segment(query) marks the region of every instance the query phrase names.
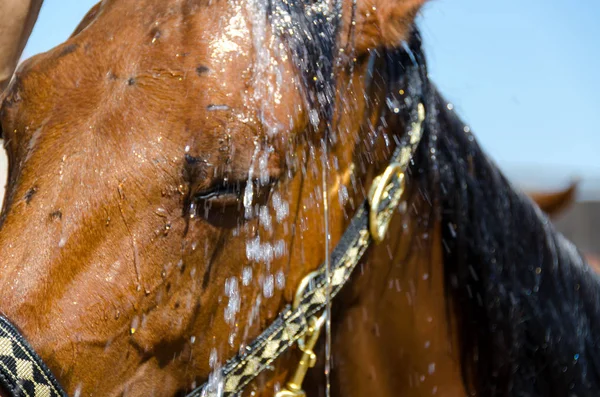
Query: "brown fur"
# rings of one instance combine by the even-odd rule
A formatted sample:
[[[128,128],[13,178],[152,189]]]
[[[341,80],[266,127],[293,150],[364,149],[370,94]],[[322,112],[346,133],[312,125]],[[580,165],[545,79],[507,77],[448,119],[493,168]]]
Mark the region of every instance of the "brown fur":
[[[426,0],[358,0],[355,12],[357,31],[355,39],[355,48],[360,54],[370,48],[374,48],[383,46],[391,48],[397,46],[406,36],[419,10]],[[346,12],[344,14],[346,20],[345,27],[350,26],[351,7],[352,1],[344,2]]]
[[[295,72],[288,58],[272,53],[283,71],[281,94],[251,99],[261,83],[253,73],[254,53],[246,28],[250,28],[245,12],[233,2],[111,0],[95,8],[66,43],[25,63],[3,99],[0,114],[10,168],[0,236],[0,308],[21,330],[71,394],[111,396],[173,395],[208,379],[211,350],[215,348],[222,364],[268,325],[291,298],[300,280],[324,260],[323,212],[318,195],[321,179],[319,149],[302,136],[309,123],[300,88],[291,82]],[[421,244],[415,215],[422,203],[417,202],[406,217],[396,216],[389,240],[372,249],[348,288],[336,303],[340,314],[334,328],[334,354],[343,365],[333,373],[333,395],[424,396],[438,391],[447,395],[464,395],[445,311],[440,251],[427,256],[413,253]],[[355,205],[365,199],[359,188],[342,208],[337,199],[338,188],[353,179],[365,187],[388,161],[389,153],[381,140],[371,145],[358,127],[366,116],[374,120],[380,116],[369,112],[362,95],[351,95],[342,104],[339,130],[345,132],[341,143],[332,149],[339,162],[331,178],[330,202],[331,242],[339,241]],[[245,220],[240,205],[216,202],[208,214],[202,208],[191,218],[189,211],[193,196],[224,178],[246,180],[256,145],[275,148],[266,165],[272,177],[278,180],[269,196],[257,200],[271,203],[275,192],[290,203],[289,216],[270,228],[256,218]],[[358,0],[357,51],[363,56],[368,48],[393,45],[403,39],[422,0]],[[226,322],[223,314],[229,300],[223,291],[227,279],[241,276],[244,266],[251,265],[255,276],[247,287],[240,284],[241,300],[235,323]],[[246,241],[258,236],[264,242],[285,241],[286,255],[272,259],[270,267],[247,260]],[[247,389],[269,396],[294,365],[292,352],[279,360],[277,366]],[[286,275],[285,288],[260,301],[255,318],[249,316],[263,290],[260,281],[280,271]],[[366,65],[361,63],[351,85],[354,92],[362,92]],[[431,246],[442,247],[437,225],[430,233]],[[275,137],[267,135],[267,122],[284,126]],[[320,389],[323,381],[315,371],[309,389]],[[372,160],[368,169],[361,169],[356,161],[364,155]],[[287,151],[296,155],[296,168],[285,162]],[[262,105],[273,110],[265,117],[257,114]],[[345,82],[350,78],[341,71],[338,79]],[[412,226],[402,233],[403,221]],[[235,22],[238,30],[227,29]]]

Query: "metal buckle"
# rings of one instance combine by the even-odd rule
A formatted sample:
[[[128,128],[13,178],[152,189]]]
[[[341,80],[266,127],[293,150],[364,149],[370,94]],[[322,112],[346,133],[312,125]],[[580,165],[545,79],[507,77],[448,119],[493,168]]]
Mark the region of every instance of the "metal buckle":
[[[325,322],[325,315],[324,313],[319,316],[311,316],[308,320],[308,328],[303,337],[298,340],[298,347],[302,353],[296,369],[294,373],[288,381],[283,389],[276,393],[275,397],[305,397],[306,393],[302,388],[302,384],[309,369],[315,366],[317,359],[314,348],[319,338],[322,327]],[[301,282],[296,293],[292,307],[295,311],[299,306],[302,300],[305,289],[309,284],[319,273],[315,271],[306,276]]]
[[[385,238],[391,219],[393,212],[398,205],[403,192],[405,188],[405,179],[402,164],[395,162],[390,164],[382,174],[375,178],[371,187],[369,194],[370,211],[369,214],[369,227],[371,236],[376,243],[380,243]],[[398,179],[399,187],[390,197],[390,192],[393,186],[394,177]],[[380,208],[382,203],[387,200],[388,201],[383,209]]]

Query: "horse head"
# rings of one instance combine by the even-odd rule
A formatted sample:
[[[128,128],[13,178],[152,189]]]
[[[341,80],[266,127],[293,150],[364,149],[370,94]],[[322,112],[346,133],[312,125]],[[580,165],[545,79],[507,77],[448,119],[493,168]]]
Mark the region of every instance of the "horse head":
[[[23,62],[1,100],[1,127],[9,162],[9,174],[1,220],[0,247],[0,311],[16,325],[71,395],[172,395],[190,390],[258,335],[293,297],[299,281],[323,262],[326,252],[323,195],[328,197],[329,238],[332,243],[340,239],[350,217],[367,194],[363,189],[387,163],[393,142],[370,129],[381,116],[386,87],[367,72],[372,69],[375,50],[395,46],[407,37],[422,0],[358,0],[337,6],[307,1],[211,1],[107,0],[95,5],[66,43]],[[285,380],[280,371],[273,371],[257,381],[256,391]],[[324,185],[323,167],[331,169]]]

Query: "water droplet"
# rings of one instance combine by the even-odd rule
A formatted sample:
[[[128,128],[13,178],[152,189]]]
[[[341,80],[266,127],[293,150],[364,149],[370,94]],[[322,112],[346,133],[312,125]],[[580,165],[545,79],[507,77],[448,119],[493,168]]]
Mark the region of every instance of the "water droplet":
[[[244,192],[243,203],[245,210],[245,215],[246,219],[248,219],[252,218],[253,214],[252,208],[253,210],[253,208],[252,204],[254,199],[254,184],[251,182],[247,184]]]
[[[213,371],[209,375],[205,391],[210,395],[214,395],[219,397],[223,396],[224,386],[220,362],[219,362],[217,350],[214,347],[211,351],[209,359],[209,364]]]
[[[311,109],[309,113],[309,117],[311,124],[314,128],[318,128],[320,121],[318,110],[314,109]]]
[[[263,228],[268,231],[272,231],[272,218],[270,213],[268,207],[264,206],[262,206],[259,211],[259,215],[260,223]]]
[[[263,283],[263,294],[265,298],[270,298],[273,296],[274,292],[274,276],[270,273],[265,279]]]
[[[428,366],[428,371],[429,375],[432,375],[435,371],[436,364],[432,362]]]
[[[248,286],[250,283],[252,279],[252,276],[253,272],[251,267],[247,266],[245,267],[244,268],[242,274],[242,283],[244,286]]]
[[[133,318],[131,323],[130,334],[132,335],[136,332],[139,327],[139,316],[138,318],[137,316]]]
[[[289,214],[289,203],[283,200],[278,192],[274,192],[272,201],[274,210],[275,210],[277,223],[280,223],[286,219]]]
[[[218,364],[218,354],[216,349],[214,348],[212,348],[210,353],[209,360],[209,366],[214,369]]]
[[[338,198],[340,205],[344,206],[347,202],[349,199],[349,195],[347,187],[345,185],[341,185],[339,189],[338,190]]]
[[[227,306],[224,314],[226,322],[231,325],[235,324],[235,319],[236,315],[240,308],[241,302],[241,298],[239,290],[238,281],[236,277],[232,277],[227,279],[225,283],[225,294],[229,299]]]
[[[456,226],[452,223],[448,223],[448,227],[452,238],[456,238],[457,235],[456,230]]]
[[[282,270],[279,270],[276,275],[276,285],[279,290],[283,290],[285,286],[285,276]]]

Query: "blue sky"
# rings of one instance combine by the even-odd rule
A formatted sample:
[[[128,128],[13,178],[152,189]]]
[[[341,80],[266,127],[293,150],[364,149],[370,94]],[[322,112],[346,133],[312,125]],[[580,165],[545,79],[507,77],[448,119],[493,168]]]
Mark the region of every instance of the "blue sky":
[[[600,182],[600,27],[596,20],[600,15],[600,0],[434,0],[427,4],[420,19],[432,79],[473,130],[486,151],[514,179],[535,186],[559,185],[575,175],[595,183]],[[24,56],[44,51],[65,40],[95,0],[46,0]]]

